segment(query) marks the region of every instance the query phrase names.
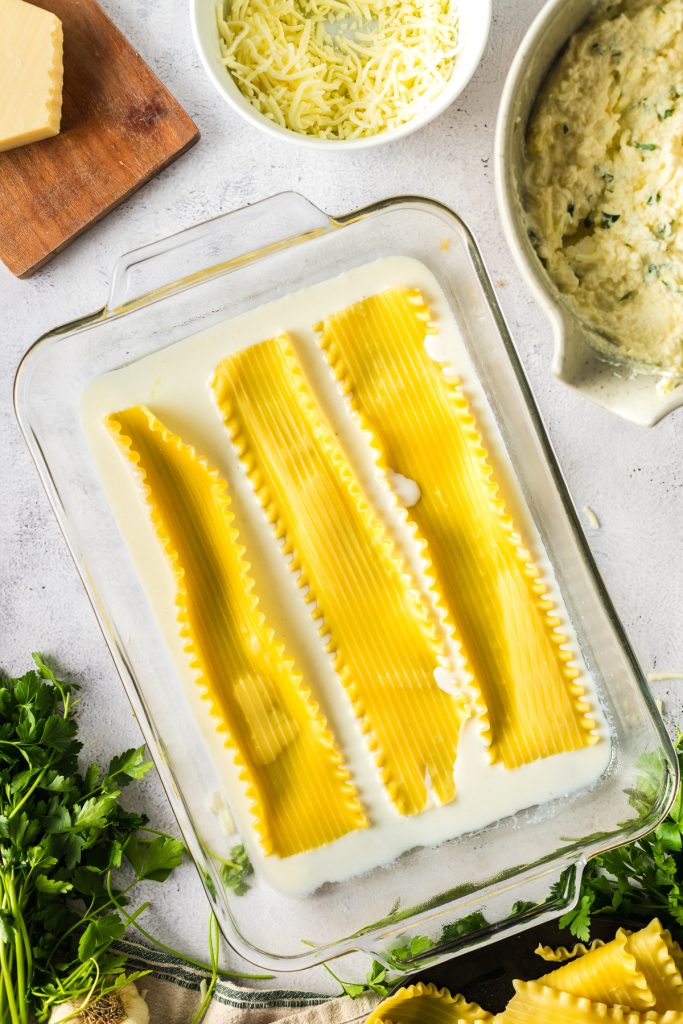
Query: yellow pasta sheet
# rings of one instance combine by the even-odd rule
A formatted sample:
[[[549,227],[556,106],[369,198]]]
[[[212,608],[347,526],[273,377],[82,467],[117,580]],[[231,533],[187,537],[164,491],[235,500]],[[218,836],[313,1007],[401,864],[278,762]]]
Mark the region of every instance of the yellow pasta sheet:
[[[425,345],[428,335],[436,332],[420,292],[394,287],[334,314],[320,325],[322,346],[347,402],[371,436],[379,470],[396,472],[417,482],[422,496],[407,514],[424,542],[446,627],[460,643],[477,692],[477,708],[491,759],[511,768],[557,753],[577,749],[597,741],[577,671],[547,589],[505,506],[488,462],[487,453],[459,381],[449,378],[428,353]]]
[[[548,947],[538,947],[544,957],[569,955],[579,958],[535,981],[514,981],[514,994],[504,1011],[495,1017],[496,1024],[649,1024],[683,1024],[681,997],[683,982],[676,961],[680,948],[655,918],[647,927],[631,934],[620,928],[613,941],[589,949],[579,943],[570,952],[561,946],[555,953]],[[367,1024],[448,1024],[457,1018],[469,1021],[491,1019],[487,1013],[461,996],[452,997],[446,989],[438,990],[432,985],[419,984],[401,989],[382,1003],[369,1018]]]
[[[378,765],[382,781],[400,814],[414,814],[428,806],[428,785],[441,804],[454,798],[453,774],[459,733],[465,712],[461,701],[439,689],[433,674],[448,651],[434,627],[405,560],[363,494],[299,367],[289,337],[283,336],[251,347],[225,359],[216,370],[213,388],[230,437],[284,551],[292,556],[289,564],[318,627]]]
[[[654,1007],[657,1011],[672,1010],[683,1011],[683,977],[681,973],[680,948],[673,940],[669,932],[663,929],[659,920],[655,918],[647,927],[631,934],[623,933],[627,936],[626,947],[635,959],[639,969],[643,974],[654,999]]]
[[[583,943],[575,943],[573,947],[569,948],[564,946],[552,947],[539,944],[534,951],[539,957],[548,962],[562,963],[584,955],[590,951],[601,947],[605,945],[604,941],[600,939],[594,939],[588,947]]]
[[[187,444],[171,432],[145,407],[137,406],[109,417],[106,424],[142,481],[155,530],[165,550],[176,581],[179,630],[186,642],[185,650],[227,746],[233,751],[251,807],[255,828],[265,852],[283,857],[320,846],[368,823],[329,728],[302,679],[276,641],[260,610],[233,518],[225,481]]]
[[[597,1002],[623,1005],[639,1011],[655,1008],[655,1000],[637,960],[628,948],[626,935],[621,931],[614,940],[581,956],[539,979],[544,985]]]
[[[402,988],[382,1002],[367,1020],[366,1024],[475,1024],[475,1022],[489,1022],[493,1020],[492,1016],[476,1004],[467,1002],[461,995],[452,996],[445,988],[439,989],[433,984],[419,983]]]
[[[515,995],[504,1012],[495,1018],[497,1024],[643,1024],[646,1020],[656,1024],[683,1024],[683,1014],[672,1010],[661,1014],[654,1011],[639,1013],[625,1006],[610,1006],[546,986],[539,982],[517,982],[515,984]]]

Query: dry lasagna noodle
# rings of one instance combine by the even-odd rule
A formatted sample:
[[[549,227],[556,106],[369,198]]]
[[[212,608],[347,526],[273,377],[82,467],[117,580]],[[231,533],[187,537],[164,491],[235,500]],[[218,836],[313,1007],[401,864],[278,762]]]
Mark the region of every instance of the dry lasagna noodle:
[[[304,683],[267,626],[253,591],[253,584],[233,520],[226,484],[189,445],[169,431],[146,407],[138,406],[108,417],[107,426],[142,479],[155,530],[162,543],[176,580],[178,620],[186,651],[228,747],[233,750],[248,797],[256,830],[265,852],[285,856],[323,845],[368,823],[332,735]]]
[[[654,1014],[646,1016],[622,1005],[611,1006],[555,989],[540,982],[526,982],[514,981],[515,995],[510,1001],[504,1013],[496,1018],[497,1024],[589,1024],[641,1024],[646,1019],[663,1024],[683,1024],[682,1015],[674,1013],[662,1015]]]
[[[503,1013],[494,1018],[497,1024],[643,1024],[683,1024],[683,980],[678,968],[680,948],[655,918],[648,926],[632,934],[620,929],[613,941],[589,950],[578,945],[571,951],[578,959],[533,982],[514,981],[515,993]],[[452,997],[447,990],[419,984],[398,991],[379,1006],[366,1024],[430,1024],[437,1021],[447,1024],[459,1018],[469,1021],[490,1019],[489,1015],[460,996]],[[561,947],[557,955],[568,952]]]
[[[439,689],[433,674],[448,651],[434,627],[406,563],[380,519],[367,502],[313,396],[294,355],[290,340],[284,336],[255,345],[226,359],[217,367],[213,387],[230,437],[285,553],[291,555],[290,565],[323,638],[373,754],[389,796],[400,814],[417,814],[428,805],[428,785],[440,803],[454,798],[454,769],[459,731],[465,713],[461,701]]]
[[[559,946],[554,948],[546,945],[539,944],[534,951],[539,957],[548,962],[562,963],[584,955],[594,949],[600,948],[606,944],[602,939],[594,939],[588,946],[580,942],[573,945],[570,949],[564,946]]]
[[[654,1007],[656,1011],[673,1010],[683,1011],[683,976],[681,972],[681,950],[668,931],[663,929],[658,919],[654,919],[646,928],[627,935],[627,948],[634,957],[654,998]]]
[[[654,1008],[655,1000],[644,974],[628,946],[628,937],[621,931],[612,942],[593,950],[546,975],[541,980],[546,986],[594,1001],[611,1005],[620,1004],[639,1011]]]
[[[602,946],[586,951],[575,960],[542,977],[539,984],[567,993],[571,996],[586,998],[593,1003],[624,1006],[635,1011],[657,1014],[683,1010],[683,981],[676,958],[679,948],[667,931],[663,930],[659,919],[654,919],[647,927],[632,933],[619,928],[614,940]]]
[[[400,989],[381,1003],[368,1019],[366,1024],[473,1024],[492,1021],[493,1017],[476,1004],[467,1002],[461,995],[452,996],[445,988],[439,989],[433,984],[418,983]]]
[[[394,287],[331,316],[320,326],[322,346],[347,402],[371,437],[378,467],[391,479],[391,470],[417,482],[422,497],[406,513],[426,547],[430,573],[441,596],[441,614],[450,634],[458,639],[477,692],[476,702],[491,760],[510,769],[546,756],[583,747],[597,741],[569,649],[545,586],[500,497],[477,426],[458,381],[448,377],[426,350],[426,335],[435,332],[420,292]]]

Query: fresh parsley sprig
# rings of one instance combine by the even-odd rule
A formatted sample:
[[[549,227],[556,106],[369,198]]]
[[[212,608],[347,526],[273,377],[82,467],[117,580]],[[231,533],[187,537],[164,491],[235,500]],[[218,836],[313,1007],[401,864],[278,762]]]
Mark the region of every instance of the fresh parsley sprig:
[[[656,915],[680,937],[683,930],[683,792],[680,788],[666,820],[652,832],[643,838],[594,858],[588,864],[583,876],[579,900],[575,908],[560,919],[560,926],[569,928],[575,937],[584,942],[590,941],[592,917],[601,914],[618,914],[626,918],[649,920]],[[661,779],[661,762],[658,755],[654,753],[641,758],[637,783],[629,795],[630,804],[638,811],[649,809],[653,804]],[[679,734],[676,747],[680,767],[683,772],[683,734]]]
[[[424,958],[433,949],[455,941],[469,934],[487,927],[488,923],[482,913],[476,912],[445,925],[437,939],[424,935],[416,935],[406,939],[384,954],[385,963],[374,958],[365,980],[360,982],[344,981],[330,968],[329,964],[322,964],[340,986],[343,993],[355,999],[366,993],[374,993],[384,998],[388,996],[403,974],[416,970],[416,957]],[[513,907],[513,913],[522,911],[516,911]],[[515,906],[521,908],[521,904]]]
[[[143,881],[164,882],[186,853],[180,839],[149,828],[146,816],[125,810],[119,801],[123,788],[144,777],[153,764],[145,758],[144,747],[128,750],[110,760],[106,770],[91,762],[82,773],[78,761],[81,748],[74,714],[77,688],[59,680],[39,655],[33,655],[36,668],[20,678],[0,679],[0,1024],[28,1024],[31,1010],[40,1024],[48,1019],[55,1004],[84,1001],[89,1005],[146,973],[126,971],[126,957],[113,946],[131,924],[157,946],[179,956],[183,955],[157,941],[137,920],[149,904],[128,908],[135,889]],[[224,973],[217,968],[217,931],[212,917],[209,965],[184,957],[187,962],[210,970],[212,978]],[[234,864],[235,885],[248,873],[246,854]]]
[[[21,677],[0,681],[0,996],[0,1023],[27,1024],[31,1007],[40,1023],[48,1018],[54,1005],[68,999],[95,999],[141,976],[125,971],[125,957],[111,950],[112,944],[122,937],[127,924],[119,912],[134,887],[143,880],[163,881],[183,859],[184,845],[172,836],[145,834],[146,816],[126,811],[118,801],[124,786],[144,776],[151,766],[141,746],[114,757],[104,771],[94,762],[81,774],[77,761],[81,748],[74,716],[76,688],[59,680],[39,655],[34,655],[36,669]],[[112,879],[125,867],[130,879],[123,888],[115,887]]]
[[[239,896],[244,895],[249,889],[249,879],[253,872],[253,867],[243,844],[239,844],[232,847],[228,859],[221,859],[221,879],[225,886],[231,889]]]

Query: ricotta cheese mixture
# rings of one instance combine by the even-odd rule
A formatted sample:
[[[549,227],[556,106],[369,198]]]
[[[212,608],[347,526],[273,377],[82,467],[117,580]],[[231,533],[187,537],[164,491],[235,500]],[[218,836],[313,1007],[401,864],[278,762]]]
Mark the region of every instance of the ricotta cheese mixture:
[[[601,4],[595,17],[573,36],[542,89],[528,126],[525,181],[529,236],[548,272],[570,307],[619,355],[678,375],[683,367],[683,0],[635,0],[629,3]]]

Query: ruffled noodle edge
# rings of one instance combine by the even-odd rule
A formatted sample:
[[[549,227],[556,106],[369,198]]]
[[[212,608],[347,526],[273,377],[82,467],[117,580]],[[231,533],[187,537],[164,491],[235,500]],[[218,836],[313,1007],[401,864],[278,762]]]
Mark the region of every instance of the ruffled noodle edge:
[[[604,1003],[591,1001],[585,997],[572,995],[564,991],[547,986],[537,981],[514,981],[515,995],[503,1012],[495,1018],[496,1024],[536,1024],[544,1018],[538,1015],[542,1012],[557,1015],[549,1018],[579,1024],[639,1024],[649,1020],[655,1024],[683,1024],[683,1012],[670,1010],[662,1013],[652,1010],[641,1012],[619,1005],[611,1006]]]
[[[452,1024],[474,1024],[478,1022],[486,1023],[493,1021],[494,1017],[475,1003],[470,1003],[461,995],[452,996],[446,988],[438,988],[432,983],[418,983],[401,988],[386,999],[379,1005],[367,1019],[366,1024],[392,1024],[391,1010],[407,1002],[415,999],[432,1000],[453,1009],[453,1019]]]
[[[163,442],[176,448],[207,473],[217,507],[225,523],[226,535],[233,549],[244,596],[249,611],[268,646],[268,657],[273,658],[277,670],[286,673],[300,694],[317,726],[322,743],[326,747],[339,779],[341,792],[350,813],[355,816],[358,829],[367,827],[367,818],[339,749],[316,700],[266,620],[254,591],[255,583],[250,574],[250,563],[245,559],[246,549],[239,539],[226,483],[220,475],[195,448],[168,429],[146,406],[140,406],[150,430],[159,434]],[[105,418],[105,424],[124,455],[133,466],[139,479],[154,530],[161,544],[176,582],[176,620],[190,670],[194,673],[202,700],[207,704],[210,717],[214,720],[217,733],[222,736],[224,747],[231,752],[239,781],[243,786],[254,829],[266,856],[277,855],[256,781],[245,762],[239,748],[232,739],[194,645],[187,603],[186,572],[165,528],[162,516],[158,509],[139,454],[134,447],[132,438],[125,434],[115,413]]]
[[[564,946],[552,947],[539,944],[533,952],[547,962],[563,963],[577,958],[605,945],[605,941],[600,939],[594,939],[587,946],[583,943],[577,943],[570,949]]]
[[[580,674],[567,634],[561,630],[562,621],[552,600],[548,595],[548,588],[515,526],[493,474],[488,451],[484,444],[459,377],[442,372],[449,401],[463,427],[463,431],[479,469],[481,481],[486,491],[489,505],[501,524],[507,539],[523,569],[532,600],[541,613],[541,618],[554,645],[581,726],[587,734],[587,746],[595,745],[600,739],[590,703],[586,700],[586,690],[579,680]],[[451,640],[459,649],[471,681],[474,710],[480,725],[480,733],[492,764],[502,759],[492,736],[492,728],[488,709],[462,651],[456,627],[442,598],[437,604],[439,614]],[[314,327],[320,335],[320,343],[345,400],[363,423],[362,413],[353,396],[353,388],[343,364],[343,358],[337,346],[325,338],[325,326],[347,310],[339,310]],[[390,289],[403,292],[414,309],[416,318],[424,324],[425,338],[438,335],[439,331],[421,291],[415,288]],[[378,469],[386,473],[388,466],[377,438],[372,449],[378,451]],[[365,427],[373,438],[373,430],[366,423]]]
[[[281,517],[277,505],[258,468],[257,459],[251,451],[242,424],[240,414],[229,397],[226,383],[222,378],[222,360],[209,383],[231,442],[284,555],[288,557],[288,569],[294,575],[296,587],[301,591],[333,667],[350,699],[353,710],[389,798],[401,815],[413,814],[400,794],[400,784],[393,776],[367,716],[366,709],[356,684],[352,680],[350,668],[329,630],[319,603],[317,592]],[[366,497],[339,448],[318,436],[316,441],[326,453],[375,540],[390,559],[408,589],[416,618],[438,665],[448,658],[448,652],[425,605],[422,595],[404,559],[385,526]],[[276,343],[282,353],[296,399],[312,426],[322,418],[294,351],[290,335],[282,333],[260,344]],[[461,726],[466,717],[466,706],[464,700],[460,702]]]

